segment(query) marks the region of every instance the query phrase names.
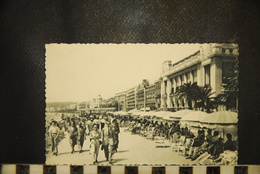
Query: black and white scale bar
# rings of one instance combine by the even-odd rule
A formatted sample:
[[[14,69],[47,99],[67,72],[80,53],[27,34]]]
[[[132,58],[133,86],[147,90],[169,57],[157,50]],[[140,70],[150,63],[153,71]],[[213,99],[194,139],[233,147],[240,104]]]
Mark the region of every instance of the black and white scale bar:
[[[94,165],[86,166],[79,166],[59,165],[55,166],[39,165],[24,165],[6,164],[2,164],[0,168],[1,169],[0,174],[136,174],[159,174],[157,173],[164,174],[260,174],[260,165],[238,166],[186,166],[188,167],[180,166],[182,167],[176,166],[123,166],[119,165],[105,166],[98,166]]]

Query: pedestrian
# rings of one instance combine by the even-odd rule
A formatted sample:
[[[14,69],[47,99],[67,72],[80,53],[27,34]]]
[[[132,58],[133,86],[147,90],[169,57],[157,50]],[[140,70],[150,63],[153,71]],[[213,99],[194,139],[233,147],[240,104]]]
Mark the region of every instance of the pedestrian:
[[[113,136],[114,142],[114,149],[113,149],[116,153],[117,151],[117,150],[119,143],[119,136],[118,136],[120,132],[119,124],[118,123],[116,119],[115,118],[112,122],[112,129],[114,137]]]
[[[112,157],[114,152],[113,151],[113,144],[114,146],[113,137],[113,133],[111,129],[110,122],[106,122],[103,129],[102,130],[101,134],[102,144],[102,148],[104,151],[105,156],[107,161],[109,161],[109,163],[112,163]]]
[[[68,130],[69,136],[69,142],[71,146],[72,151],[70,152],[73,153],[74,153],[74,146],[76,145],[77,141],[77,129],[75,125],[75,122],[73,121],[71,122],[70,122]]]
[[[51,124],[51,125],[49,129],[49,135],[51,138],[51,147],[53,155],[56,155],[57,157],[58,153],[58,144],[59,130],[60,130],[56,121],[52,121]]]
[[[95,124],[94,124],[91,132],[90,133],[90,152],[93,156],[93,164],[94,164],[98,163],[98,159],[97,161],[98,157],[100,144],[100,137],[101,139],[100,132],[98,130],[98,126]]]
[[[103,116],[101,116],[99,117],[100,121],[100,130],[102,130],[104,126],[106,121]]]
[[[91,119],[93,119],[91,117],[87,119],[86,124],[86,134],[89,135],[93,126],[93,123]]]
[[[79,153],[83,152],[82,151],[83,146],[84,142],[84,141],[86,138],[86,128],[84,124],[85,123],[81,123],[81,121],[78,125],[77,131],[78,129],[77,136],[77,140],[78,148],[80,149]]]

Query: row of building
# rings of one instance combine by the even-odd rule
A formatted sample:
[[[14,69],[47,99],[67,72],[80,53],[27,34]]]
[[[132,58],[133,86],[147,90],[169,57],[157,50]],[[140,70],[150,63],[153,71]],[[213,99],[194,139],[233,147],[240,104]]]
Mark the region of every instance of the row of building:
[[[189,82],[194,83],[196,82],[198,86],[203,86],[207,85],[211,87],[213,93],[212,98],[224,92],[223,86],[226,84],[225,80],[234,75],[236,61],[238,57],[238,44],[209,44],[205,45],[203,44],[198,51],[187,57],[175,63],[166,60],[162,65],[161,77],[154,83],[150,85],[146,79],[139,85],[118,93],[114,97],[118,104],[117,106],[117,110],[129,111],[136,108],[141,110],[145,108],[153,110],[176,110],[188,108],[187,102],[184,100],[180,100],[176,92],[182,85]]]
[[[188,82],[195,83],[199,86],[203,86],[207,85],[211,87],[213,93],[212,98],[224,92],[224,86],[226,82],[226,79],[234,75],[235,71],[235,64],[238,57],[238,44],[203,44],[198,51],[195,52],[191,55],[175,63],[168,61],[163,62],[162,67],[161,74],[157,81],[151,84],[145,79],[137,85],[123,91],[116,93],[115,96],[105,100],[100,95],[92,101],[78,104],[78,110],[101,108],[114,108],[114,110],[119,110],[128,111],[134,109],[145,110],[178,110],[188,108],[187,102],[183,99],[180,99],[176,93],[181,86]]]
[[[128,111],[134,109],[144,109],[144,107],[149,110],[151,109],[154,110],[159,109],[161,104],[161,85],[159,81],[154,82],[156,83],[150,84],[145,78],[142,83],[142,84],[139,85],[131,88],[127,90],[116,94],[114,98],[118,103],[118,110]]]

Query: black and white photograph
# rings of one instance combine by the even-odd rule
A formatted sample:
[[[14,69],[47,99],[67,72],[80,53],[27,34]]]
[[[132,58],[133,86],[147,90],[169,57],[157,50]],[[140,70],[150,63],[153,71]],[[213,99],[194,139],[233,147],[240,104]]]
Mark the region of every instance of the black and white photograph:
[[[175,44],[53,44],[45,44],[46,55],[46,88],[45,141],[46,159],[45,164],[50,165],[175,165],[237,165],[238,157],[238,107],[239,45],[235,43]]]

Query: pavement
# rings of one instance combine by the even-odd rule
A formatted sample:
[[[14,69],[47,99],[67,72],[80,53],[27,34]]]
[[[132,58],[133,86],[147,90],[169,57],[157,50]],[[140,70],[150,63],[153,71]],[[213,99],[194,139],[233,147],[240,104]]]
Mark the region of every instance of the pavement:
[[[115,165],[145,165],[143,164],[152,165],[180,165],[195,164],[189,159],[187,159],[179,153],[174,151],[169,147],[155,147],[155,141],[147,139],[139,135],[133,135],[129,132],[123,130],[126,130],[122,127],[119,136],[119,143],[118,152],[114,154],[113,159]],[[50,151],[46,155],[46,164],[51,165],[65,165],[63,164],[72,165],[88,165],[93,163],[93,159],[91,154],[89,152],[89,148],[90,140],[88,135],[83,146],[83,153],[78,153],[80,152],[76,144],[75,148],[75,152],[71,155],[71,151],[68,137],[65,133],[65,138],[59,143],[58,150],[59,151],[58,156],[54,156]],[[100,148],[98,160],[99,161],[98,165],[110,165],[105,159],[104,152]]]

